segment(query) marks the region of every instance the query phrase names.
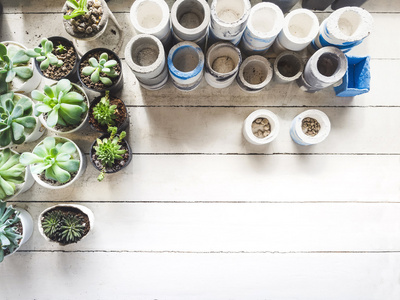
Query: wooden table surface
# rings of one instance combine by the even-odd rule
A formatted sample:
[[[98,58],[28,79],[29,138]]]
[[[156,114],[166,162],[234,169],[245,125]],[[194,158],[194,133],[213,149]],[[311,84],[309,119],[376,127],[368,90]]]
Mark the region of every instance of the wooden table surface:
[[[95,227],[88,237],[76,244],[63,247],[47,243],[40,235],[36,226],[30,240],[15,254],[0,264],[0,299],[253,299],[325,299],[400,300],[400,294],[400,44],[400,0],[370,0],[363,6],[374,15],[375,24],[373,33],[349,54],[362,56],[371,55],[371,92],[352,98],[336,98],[332,88],[311,94],[300,91],[296,84],[284,85],[272,83],[260,94],[249,94],[241,91],[236,83],[222,90],[212,88],[203,81],[198,89],[189,93],[178,91],[170,82],[163,89],[153,92],[141,89],[124,60],[123,48],[119,53],[123,60],[124,86],[121,98],[128,104],[131,121],[128,136],[134,155],[130,166],[100,183],[96,181],[97,171],[89,164],[81,180],[68,188],[51,192],[37,185],[10,203],[26,209],[32,214],[35,224],[41,211],[57,203],[79,203],[91,208],[95,215]],[[0,40],[14,40],[33,48],[44,37],[59,35],[68,37],[62,25],[61,0],[3,0],[4,12],[1,17]],[[323,143],[309,147],[297,146],[289,136],[290,121],[298,114],[309,108],[318,108],[328,115],[332,124],[331,134]],[[281,131],[277,139],[268,146],[252,146],[244,140],[241,130],[244,119],[253,111],[264,107],[277,114],[281,122]],[[135,34],[128,18],[132,0],[111,0],[109,6],[124,29],[125,43]],[[97,134],[88,129],[70,136],[86,153]],[[34,142],[15,149],[22,152],[35,146]],[[318,19],[323,20],[329,12],[317,12]]]

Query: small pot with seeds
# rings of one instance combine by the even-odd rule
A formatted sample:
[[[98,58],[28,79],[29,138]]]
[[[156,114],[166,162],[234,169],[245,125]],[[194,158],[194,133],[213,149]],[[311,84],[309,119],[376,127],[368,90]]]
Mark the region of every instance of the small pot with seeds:
[[[257,145],[263,145],[271,142],[278,136],[280,126],[278,117],[269,110],[261,109],[250,114],[245,120],[243,130],[243,134],[248,142]]]

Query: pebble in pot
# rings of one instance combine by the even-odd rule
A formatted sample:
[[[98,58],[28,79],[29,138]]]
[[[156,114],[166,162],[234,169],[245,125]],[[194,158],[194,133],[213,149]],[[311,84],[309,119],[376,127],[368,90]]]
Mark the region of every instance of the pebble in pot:
[[[256,145],[263,145],[267,144],[271,142],[279,135],[280,125],[278,117],[270,111],[265,109],[259,109],[250,114],[244,121],[243,130],[243,134],[246,140],[250,143]]]

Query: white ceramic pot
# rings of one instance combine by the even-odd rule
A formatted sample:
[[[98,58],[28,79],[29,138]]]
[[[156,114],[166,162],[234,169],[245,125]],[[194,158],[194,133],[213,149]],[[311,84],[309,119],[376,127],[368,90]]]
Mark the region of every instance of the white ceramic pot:
[[[284,20],[282,29],[274,43],[273,48],[276,53],[278,53],[287,50],[296,51],[300,51],[304,49],[308,46],[318,33],[319,27],[319,22],[317,17],[312,11],[305,9],[296,9],[287,14]]]
[[[295,117],[292,121],[290,131],[290,135],[294,142],[300,145],[306,146],[320,143],[321,142],[326,139],[329,134],[331,129],[331,125],[329,119],[327,115],[321,111],[317,110],[307,110]],[[312,118],[316,120],[320,125],[320,129],[317,135],[311,136],[305,134],[302,129],[302,123],[304,118]]]
[[[219,42],[212,45],[208,50],[206,55],[205,68],[205,78],[208,84],[213,87],[218,88],[224,88],[229,86],[234,80],[238,72],[239,67],[242,61],[242,58],[240,50],[232,44],[228,42]]]
[[[19,243],[19,245],[14,252],[10,253],[5,257],[8,257],[12,255],[18,251],[22,245],[26,243],[30,238],[33,232],[33,220],[31,215],[24,209],[18,207],[14,207],[14,209],[20,212],[20,215],[19,215],[23,230],[22,237],[22,238]]]
[[[53,206],[46,209],[39,215],[38,222],[38,228],[40,233],[43,237],[43,238],[49,242],[58,244],[64,246],[66,245],[64,245],[59,243],[59,242],[49,239],[44,233],[42,225],[42,220],[45,213],[51,210],[55,209],[59,207],[64,208],[73,208],[80,211],[88,217],[90,225],[90,229],[88,233],[82,237],[79,241],[83,239],[93,230],[94,226],[94,222],[95,220],[93,212],[88,208],[82,205],[72,204],[60,204]]]
[[[253,55],[246,58],[239,68],[238,76],[236,76],[239,87],[244,91],[253,93],[261,91],[271,81],[273,74],[272,67],[270,63],[265,57],[257,55]]]
[[[35,66],[35,61],[32,57],[29,61],[29,67],[33,72],[33,74],[31,78],[25,80],[16,76],[15,77],[9,85],[9,90],[14,92],[23,94],[25,93],[29,93],[33,90],[40,84],[42,77],[38,71]],[[27,50],[27,48],[23,45],[17,42],[11,41],[3,41],[5,42],[0,42],[7,46],[8,45],[12,45],[18,47],[22,49]]]
[[[279,135],[280,125],[278,117],[272,112],[268,110],[264,109],[260,109],[253,112],[245,119],[243,127],[243,134],[246,140],[250,143],[256,145],[263,145],[267,144],[271,142]],[[253,123],[258,119],[267,119],[269,123],[270,128],[270,132],[268,136],[261,138],[257,137],[253,132]]]
[[[73,157],[73,159],[76,159],[80,161],[80,165],[76,175],[75,176],[75,177],[65,184],[55,185],[48,184],[48,183],[41,180],[39,174],[32,174],[33,177],[36,182],[40,185],[48,189],[56,190],[60,189],[65,188],[71,185],[79,179],[85,171],[87,166],[87,162],[85,154],[81,151],[79,147],[71,140],[67,138],[63,137],[53,137],[56,139],[56,143],[63,142],[61,143],[69,142],[73,143],[76,148],[77,151]],[[43,142],[40,142],[35,148],[41,144]]]
[[[285,51],[278,55],[274,62],[273,68],[274,72],[274,80],[278,83],[289,83],[298,79],[303,73],[304,65],[302,58],[297,53],[289,51]]]
[[[204,55],[200,47],[196,44],[192,42],[181,42],[171,48],[168,57],[168,67],[171,78],[175,87],[183,91],[190,91],[195,89],[200,83],[202,79],[203,75],[204,59]]]
[[[280,32],[283,26],[284,16],[280,8],[275,4],[267,2],[261,2],[252,7],[245,31],[244,32],[241,43],[241,48],[246,54],[251,55],[257,54],[261,55],[265,54],[274,41],[277,36]]]

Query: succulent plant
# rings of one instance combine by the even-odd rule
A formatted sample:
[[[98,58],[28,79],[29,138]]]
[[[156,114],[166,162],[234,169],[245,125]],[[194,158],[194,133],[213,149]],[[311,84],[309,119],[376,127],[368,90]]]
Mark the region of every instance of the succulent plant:
[[[6,198],[14,195],[16,188],[16,184],[20,184],[24,183],[25,179],[25,166],[19,163],[20,155],[18,154],[13,154],[8,147],[0,152],[0,199],[4,200]]]
[[[62,126],[75,125],[80,123],[82,114],[87,111],[87,105],[85,101],[85,97],[78,92],[70,91],[72,88],[71,82],[67,79],[62,79],[52,86],[52,87],[45,85],[43,93],[37,90],[32,91],[31,95],[34,100],[39,101],[34,108],[35,115],[38,116],[43,113],[47,113],[47,124],[49,127],[53,127],[57,124]]]
[[[88,0],[81,0],[78,2],[75,0],[67,0],[66,3],[69,7],[73,9],[73,10],[70,15],[64,15],[64,19],[68,20],[85,14],[88,12],[87,1]]]
[[[93,115],[94,117],[100,125],[110,126],[115,124],[114,120],[116,117],[115,113],[117,106],[118,105],[110,105],[109,96],[109,91],[107,91],[106,90],[104,98],[103,96],[100,101],[94,106],[93,111]]]
[[[15,144],[21,144],[26,141],[26,136],[29,130],[35,128],[37,121],[32,115],[33,110],[31,101],[26,97],[21,97],[18,99],[13,92],[0,95],[0,146],[3,147],[9,146],[11,142]]]
[[[52,240],[65,244],[76,242],[82,237],[84,233],[85,225],[84,220],[79,215],[68,212],[62,212],[56,209],[46,213],[41,221],[44,234]]]
[[[104,85],[108,86],[112,85],[112,80],[109,78],[116,78],[119,74],[115,71],[114,67],[118,65],[116,60],[108,60],[108,54],[105,52],[100,55],[99,61],[93,57],[89,58],[89,62],[90,66],[83,67],[82,74],[86,76],[90,76],[90,80],[94,83],[101,81]],[[109,77],[101,76],[103,74]]]
[[[58,59],[52,52],[54,48],[52,42],[46,38],[44,38],[41,42],[41,47],[37,47],[33,49],[35,50],[30,50],[30,49],[26,51],[27,54],[32,57],[36,57],[37,61],[41,62],[40,67],[41,70],[46,70],[49,66],[51,64],[59,67],[63,65],[63,61]]]
[[[43,171],[46,179],[54,180],[62,184],[68,182],[71,178],[71,174],[78,171],[80,164],[80,160],[73,159],[73,155],[78,151],[72,142],[56,142],[56,139],[52,137],[46,137],[38,146],[34,148],[33,153],[25,152],[21,154],[20,161],[24,166],[31,165],[31,170],[32,174],[41,174]]]
[[[83,223],[82,225],[83,221],[76,215],[72,214],[68,214],[63,218],[63,222],[60,229],[60,241],[64,243],[70,243],[78,241],[82,236],[84,232],[85,225]]]
[[[3,43],[0,43],[0,94],[7,92],[8,88],[8,85],[16,76],[22,79],[30,79],[33,75],[33,70],[29,67],[29,63],[30,57],[25,50],[13,45],[9,45],[7,48]]]
[[[50,238],[51,239],[56,240],[58,237],[58,232],[61,226],[62,215],[61,212],[57,211],[52,211],[47,213],[44,217],[42,221],[42,226],[44,234]]]
[[[109,127],[108,130],[110,133],[110,137],[102,140],[98,138],[97,141],[97,146],[93,147],[96,155],[103,165],[103,169],[98,177],[98,181],[102,181],[104,179],[105,171],[106,166],[110,167],[114,164],[115,160],[121,160],[123,159],[122,155],[125,154],[126,150],[121,148],[120,142],[125,138],[127,132],[123,131],[116,137],[117,127]]]
[[[63,53],[67,50],[65,46],[61,44],[59,44],[56,49],[57,52],[62,53]]]
[[[19,212],[17,211],[11,206],[6,207],[6,202],[0,200],[0,262],[2,262],[5,255],[5,251],[8,251],[8,253],[13,253],[17,249],[19,245],[19,240],[23,237],[18,233],[16,225],[20,220],[19,216]]]

